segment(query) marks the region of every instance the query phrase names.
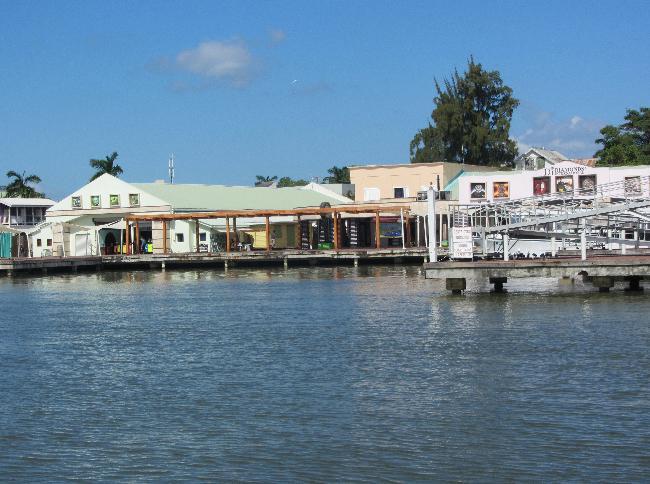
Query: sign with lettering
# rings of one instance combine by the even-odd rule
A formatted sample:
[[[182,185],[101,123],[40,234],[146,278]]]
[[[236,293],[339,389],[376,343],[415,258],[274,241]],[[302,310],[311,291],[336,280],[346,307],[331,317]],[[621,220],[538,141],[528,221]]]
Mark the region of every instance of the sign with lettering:
[[[452,227],[452,255],[453,259],[473,259],[473,244],[471,227]]]
[[[574,175],[576,174],[581,175],[585,173],[585,166],[573,166],[569,167],[553,167],[544,169],[544,176],[553,176]]]

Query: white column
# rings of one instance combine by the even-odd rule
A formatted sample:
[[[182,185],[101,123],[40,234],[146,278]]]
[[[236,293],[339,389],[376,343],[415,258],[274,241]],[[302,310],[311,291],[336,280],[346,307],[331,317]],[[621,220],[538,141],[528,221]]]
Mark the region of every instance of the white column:
[[[429,224],[429,262],[437,262],[436,249],[436,225],[435,202],[435,191],[431,182],[428,192],[427,197],[427,201],[428,209],[427,216]]]
[[[587,257],[586,252],[587,248],[586,243],[586,219],[583,219],[582,223],[581,240],[581,259],[586,261]]]
[[[403,210],[401,207],[400,211],[401,231],[401,235],[402,245],[403,251],[405,248],[405,236],[404,231],[405,231],[403,214]],[[335,221],[336,223],[336,218]]]
[[[555,237],[551,237],[551,251],[552,257],[555,257],[556,255],[556,239]]]
[[[507,233],[504,233],[502,238],[503,240],[503,260],[508,262],[509,258],[509,237]]]
[[[420,247],[420,215],[416,216],[416,237],[417,241],[416,246],[419,247]]]

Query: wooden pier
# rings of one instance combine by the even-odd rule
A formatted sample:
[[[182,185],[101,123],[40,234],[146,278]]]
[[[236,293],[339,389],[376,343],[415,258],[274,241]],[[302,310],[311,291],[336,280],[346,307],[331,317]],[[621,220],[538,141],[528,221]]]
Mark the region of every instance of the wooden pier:
[[[446,279],[446,289],[457,295],[467,288],[467,280],[479,280],[488,281],[494,285],[494,292],[502,292],[509,278],[574,278],[580,276],[602,292],[608,292],[617,281],[627,281],[629,290],[642,290],[641,281],[650,279],[650,255],[631,255],[627,256],[599,256],[583,260],[579,258],[562,258],[506,261],[496,260],[465,262],[438,262],[425,264],[425,275],[427,279]]]
[[[0,259],[0,275],[13,275],[17,273],[47,274],[53,272],[70,272],[110,269],[120,270],[182,268],[190,267],[199,268],[218,268],[278,266],[289,267],[295,266],[348,265],[356,266],[361,264],[404,263],[423,264],[427,255],[427,248],[411,248],[319,250],[286,250],[254,251],[207,253],[151,254],[66,257],[21,258],[7,259]]]

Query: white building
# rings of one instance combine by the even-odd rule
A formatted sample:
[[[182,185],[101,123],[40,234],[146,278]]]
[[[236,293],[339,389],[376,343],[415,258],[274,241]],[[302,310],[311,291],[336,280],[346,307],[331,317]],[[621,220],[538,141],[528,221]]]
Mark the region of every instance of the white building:
[[[28,236],[45,218],[45,211],[56,203],[52,200],[44,198],[14,198],[2,197],[0,201],[0,238],[0,257],[28,257],[32,251]]]
[[[125,217],[137,214],[160,214],[255,209],[287,209],[318,206],[324,201],[334,205],[351,202],[348,198],[320,189],[316,191],[306,187],[272,188],[237,187],[217,185],[152,183],[129,183],[109,175],[105,174],[77,190],[54,205],[46,213],[46,221],[37,228],[32,236],[33,255],[37,257],[51,255],[74,256],[125,253]],[[179,253],[196,251],[196,222],[179,220],[170,222],[168,238],[171,252]],[[214,251],[224,237],[224,220],[201,220],[199,224],[199,250]],[[152,252],[155,235],[162,232],[156,222],[143,222],[139,224],[141,247],[135,248],[137,252]],[[282,217],[273,217],[271,221],[276,225],[272,236],[279,241],[290,238],[289,229],[280,225],[284,222],[290,222]],[[264,223],[264,220],[248,219],[237,219],[239,230]],[[52,246],[48,247],[42,243],[47,240],[52,240]]]
[[[459,204],[466,204],[494,202],[512,199],[517,199],[580,189],[590,189],[598,185],[616,182],[625,182],[631,195],[650,196],[647,183],[642,183],[642,178],[650,176],[650,166],[604,167],[591,167],[568,161],[549,164],[539,169],[519,171],[468,172],[463,174],[452,183],[458,186],[451,186],[446,188],[456,192]]]

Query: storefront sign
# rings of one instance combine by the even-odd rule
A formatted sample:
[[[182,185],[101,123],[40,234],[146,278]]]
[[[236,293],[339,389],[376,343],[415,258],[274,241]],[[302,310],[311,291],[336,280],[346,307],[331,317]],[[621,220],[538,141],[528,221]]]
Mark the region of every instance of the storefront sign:
[[[471,227],[452,227],[452,255],[453,259],[473,259],[473,249],[472,232]]]
[[[553,167],[544,169],[544,175],[548,176],[567,175],[572,175],[576,174],[581,175],[585,173],[585,166],[577,166],[575,167]]]

